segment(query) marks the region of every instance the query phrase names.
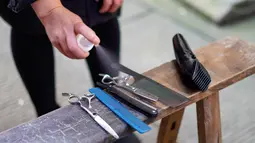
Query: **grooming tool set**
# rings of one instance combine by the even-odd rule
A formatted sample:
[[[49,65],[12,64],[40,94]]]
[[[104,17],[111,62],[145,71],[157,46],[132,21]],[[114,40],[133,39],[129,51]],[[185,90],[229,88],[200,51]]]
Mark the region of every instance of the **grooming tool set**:
[[[120,75],[116,77],[112,77],[111,75],[104,73],[97,75],[101,77],[101,81],[96,82],[97,87],[89,89],[90,94],[86,94],[80,97],[70,93],[63,93],[62,96],[69,96],[68,100],[70,104],[79,104],[81,108],[87,112],[103,129],[117,139],[120,137],[117,134],[106,121],[95,112],[90,111],[90,109],[95,108],[90,105],[94,97],[96,97],[102,103],[106,106],[117,116],[121,119],[131,127],[140,133],[146,133],[152,129],[145,123],[132,114],[123,104],[127,103],[131,105],[150,116],[155,117],[159,114],[161,110],[165,108],[170,107],[174,108],[183,104],[189,101],[188,98],[160,84],[155,81],[136,72],[120,64],[116,63],[112,63],[110,66],[113,70],[117,70],[120,73],[125,75]],[[195,87],[200,90],[203,91],[207,90],[211,80],[210,76],[203,65],[199,61],[189,47],[183,36],[180,34],[176,34],[173,39],[174,50],[178,68],[180,72],[180,75],[188,85],[194,85],[189,87]],[[83,101],[86,99],[88,102],[88,107],[84,107]],[[120,98],[124,102],[121,102],[117,99]]]

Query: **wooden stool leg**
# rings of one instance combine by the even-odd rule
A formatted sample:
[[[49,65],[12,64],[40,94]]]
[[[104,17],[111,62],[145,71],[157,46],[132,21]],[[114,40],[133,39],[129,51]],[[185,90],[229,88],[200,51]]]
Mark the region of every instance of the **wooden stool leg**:
[[[196,103],[197,107],[197,119],[198,129],[199,143],[220,143],[222,142],[221,129],[220,113],[219,96],[219,92],[217,92],[200,101]]]
[[[163,118],[161,122],[159,131],[157,141],[159,143],[176,143],[177,136],[178,134],[182,119],[184,111],[184,109],[183,109],[179,111],[164,118]]]

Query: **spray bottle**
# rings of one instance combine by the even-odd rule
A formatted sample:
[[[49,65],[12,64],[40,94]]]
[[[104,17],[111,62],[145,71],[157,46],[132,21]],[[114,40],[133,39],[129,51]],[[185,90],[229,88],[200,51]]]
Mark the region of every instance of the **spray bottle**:
[[[82,35],[80,34],[79,34],[76,36],[78,45],[83,51],[88,52],[94,47],[94,44],[92,43],[86,38]]]

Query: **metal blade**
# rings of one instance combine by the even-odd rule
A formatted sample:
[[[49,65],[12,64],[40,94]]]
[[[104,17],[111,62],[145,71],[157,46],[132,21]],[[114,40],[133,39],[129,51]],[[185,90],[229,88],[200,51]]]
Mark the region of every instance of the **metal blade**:
[[[97,123],[109,133],[114,137],[117,139],[119,139],[119,137],[117,133],[103,120],[100,116],[96,115],[94,119]]]

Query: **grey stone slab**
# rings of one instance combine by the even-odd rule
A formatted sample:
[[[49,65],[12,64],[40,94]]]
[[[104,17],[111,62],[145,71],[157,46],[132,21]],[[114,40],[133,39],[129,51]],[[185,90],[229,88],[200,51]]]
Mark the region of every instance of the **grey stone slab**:
[[[38,142],[48,142],[52,143],[56,142],[60,142],[77,143],[75,142],[100,143],[111,142],[115,140],[114,138],[105,131],[83,110],[77,105],[69,105],[45,115],[16,127],[10,129],[6,131],[0,132],[0,142],[10,143],[23,141],[31,143]],[[93,108],[97,110],[99,115],[114,129],[119,136],[123,136],[127,133],[133,130],[124,122],[120,119],[97,99],[93,99],[91,104]],[[140,119],[144,120],[148,118],[146,116],[138,112],[127,106],[125,106],[136,116]]]

